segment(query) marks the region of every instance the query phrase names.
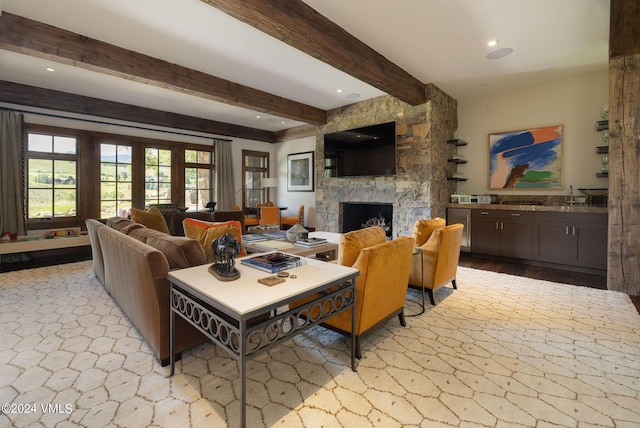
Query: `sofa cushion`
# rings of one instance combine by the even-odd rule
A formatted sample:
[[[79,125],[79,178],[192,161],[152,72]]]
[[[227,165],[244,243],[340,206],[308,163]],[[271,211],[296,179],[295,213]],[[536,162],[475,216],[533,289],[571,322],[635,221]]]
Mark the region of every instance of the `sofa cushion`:
[[[188,212],[168,213],[163,213],[169,229],[171,235],[178,236],[186,236],[183,227],[183,220],[187,218],[194,218],[199,220],[208,221],[215,221],[211,212],[197,211],[191,211],[193,212],[186,211]]]
[[[352,266],[358,257],[362,249],[386,242],[386,235],[382,227],[374,226],[346,233],[341,235],[340,240],[337,264],[345,266]]]
[[[171,269],[180,269],[205,264],[206,260],[204,251],[199,243],[195,240],[185,237],[177,237],[149,228],[139,228],[131,231],[129,235],[135,239],[148,245],[162,252],[168,260]]]
[[[160,210],[154,206],[152,206],[147,211],[134,208],[131,208],[131,216],[133,221],[144,225],[149,228],[157,230],[168,234],[170,232],[166,222],[165,218]]]
[[[141,228],[145,228],[147,227],[142,224],[138,223],[130,222],[130,224],[126,225],[118,230],[123,233],[129,235],[133,230]]]
[[[213,241],[228,233],[237,241],[241,244],[241,251],[239,256],[243,256],[247,254],[242,245],[242,227],[240,222],[236,221],[220,222],[209,222],[198,220],[191,218],[186,218],[183,222],[183,226],[186,236],[194,239],[200,243],[206,255],[206,259],[208,263],[213,263],[213,250],[211,245]]]
[[[116,230],[120,230],[123,228],[128,226],[134,223],[130,220],[125,218],[119,217],[115,216],[117,217],[112,217],[108,219],[107,218],[106,224],[107,226]]]

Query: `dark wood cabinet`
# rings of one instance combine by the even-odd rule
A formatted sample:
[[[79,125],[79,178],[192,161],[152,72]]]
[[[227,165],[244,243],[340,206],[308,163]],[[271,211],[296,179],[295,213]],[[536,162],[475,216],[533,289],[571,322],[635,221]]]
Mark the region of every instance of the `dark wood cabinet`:
[[[602,271],[607,269],[608,217],[607,213],[577,213],[488,209],[472,209],[471,224],[471,252],[475,254],[522,259],[526,263],[541,264],[552,267],[585,271]]]
[[[533,255],[534,260],[580,267],[603,270],[607,269],[607,247],[608,221],[607,214],[601,213],[575,213],[535,212],[533,219],[534,232]]]
[[[533,236],[532,221],[532,213],[524,211],[473,209],[472,214],[472,225],[471,229],[472,235],[472,252],[475,253],[514,258],[529,259],[532,255],[532,240]]]

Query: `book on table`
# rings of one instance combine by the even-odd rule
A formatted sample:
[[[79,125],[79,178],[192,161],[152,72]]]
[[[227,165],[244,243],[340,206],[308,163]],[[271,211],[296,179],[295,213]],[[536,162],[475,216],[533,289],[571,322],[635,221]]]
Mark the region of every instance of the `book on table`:
[[[286,231],[280,230],[278,231],[271,231],[263,232],[263,235],[267,237],[268,239],[272,239],[277,240],[286,239]]]
[[[274,273],[306,264],[306,260],[300,257],[279,252],[272,252],[274,253],[262,254],[258,256],[244,258],[240,259],[241,264],[248,266],[270,273]]]
[[[296,246],[305,247],[311,247],[323,245],[327,243],[327,239],[321,238],[316,238],[312,237],[310,238],[306,238],[297,240],[295,243]]]
[[[242,238],[243,242],[249,243],[263,241],[265,241],[269,238],[263,234],[248,234],[246,235],[242,235]]]
[[[266,251],[273,250],[280,250],[293,247],[293,244],[287,241],[267,240],[262,241],[257,241],[254,243],[250,243],[256,248],[261,249]]]

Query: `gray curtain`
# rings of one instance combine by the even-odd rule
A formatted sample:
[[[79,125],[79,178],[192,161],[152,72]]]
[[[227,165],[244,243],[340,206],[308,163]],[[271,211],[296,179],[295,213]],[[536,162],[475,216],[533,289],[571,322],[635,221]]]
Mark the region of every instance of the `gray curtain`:
[[[226,211],[235,209],[234,174],[232,155],[231,141],[215,140],[216,181],[217,201],[216,210]]]
[[[23,122],[23,114],[4,110],[0,110],[0,233],[10,232],[22,235],[26,235],[26,226],[24,202],[24,177]]]

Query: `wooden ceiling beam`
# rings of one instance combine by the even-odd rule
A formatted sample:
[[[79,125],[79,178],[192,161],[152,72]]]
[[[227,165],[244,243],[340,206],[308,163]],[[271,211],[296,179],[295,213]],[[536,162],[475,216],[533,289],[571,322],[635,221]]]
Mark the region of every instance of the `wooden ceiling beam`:
[[[240,2],[236,0],[200,0],[243,22],[248,24],[277,39],[391,95],[412,105],[417,105],[426,102],[424,84],[368,46],[300,0],[244,0]]]
[[[610,26],[609,49],[609,57],[613,58],[621,56],[640,54],[640,38],[638,31],[638,22],[640,22],[640,2],[633,0],[611,0],[610,9]]]
[[[46,24],[4,12],[0,16],[0,48],[24,54],[47,59],[77,67],[200,97],[315,125],[326,124],[326,111],[223,79],[159,59],[125,49]]]
[[[272,143],[276,142],[276,136],[273,132],[168,112],[78,95],[5,81],[0,81],[0,101],[7,103],[99,117],[176,129],[193,131],[216,135],[241,138]]]

